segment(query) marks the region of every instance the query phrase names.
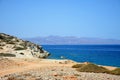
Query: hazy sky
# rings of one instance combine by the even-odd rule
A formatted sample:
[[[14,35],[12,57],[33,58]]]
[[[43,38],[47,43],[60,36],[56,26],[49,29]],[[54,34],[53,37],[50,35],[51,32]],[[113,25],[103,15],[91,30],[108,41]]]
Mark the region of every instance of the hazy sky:
[[[28,37],[47,36],[52,35],[69,36],[88,37],[108,38],[119,39],[120,39],[120,0],[0,0],[0,32],[2,33],[6,33],[20,37]]]

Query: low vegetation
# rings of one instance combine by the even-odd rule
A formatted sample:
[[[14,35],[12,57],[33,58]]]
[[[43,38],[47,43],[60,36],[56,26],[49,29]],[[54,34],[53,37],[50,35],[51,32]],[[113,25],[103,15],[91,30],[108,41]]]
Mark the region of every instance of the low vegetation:
[[[120,75],[120,68],[116,68],[116,69],[111,71],[103,67],[93,64],[94,63],[90,63],[88,64],[76,64],[72,66],[72,68],[76,68],[77,71],[82,72],[88,72],[101,73],[105,73],[117,75]]]
[[[76,64],[71,67],[73,68],[79,68],[85,65],[83,64]]]
[[[0,45],[0,49],[4,49],[1,47]]]
[[[15,50],[26,50],[28,48],[24,47],[15,47]]]
[[[16,43],[12,41],[8,41],[10,42],[7,42],[7,44],[14,44]]]
[[[81,68],[76,69],[81,72],[88,72],[101,73],[107,73],[109,71],[105,68],[101,67],[94,64],[89,64],[81,66]]]
[[[19,78],[11,76],[10,78],[9,76],[7,80],[26,80],[22,78]]]
[[[8,53],[0,53],[0,57],[16,57],[16,55]]]
[[[19,53],[22,55],[24,55],[24,53]]]
[[[115,70],[110,71],[110,73],[116,75],[120,75],[120,68],[116,68]]]

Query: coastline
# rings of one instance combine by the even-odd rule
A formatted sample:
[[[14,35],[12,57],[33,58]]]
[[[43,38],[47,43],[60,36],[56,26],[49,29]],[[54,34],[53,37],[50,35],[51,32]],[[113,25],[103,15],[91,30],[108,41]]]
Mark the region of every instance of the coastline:
[[[60,59],[62,55],[63,56],[67,59],[69,59],[73,60],[77,62],[91,62],[97,64],[106,66],[107,64],[107,66],[120,67],[120,57],[119,59],[120,53],[120,45],[116,46],[118,45],[51,45],[53,46],[49,45],[42,45],[44,49],[45,49],[51,53],[53,54],[51,55],[47,58],[56,59]]]

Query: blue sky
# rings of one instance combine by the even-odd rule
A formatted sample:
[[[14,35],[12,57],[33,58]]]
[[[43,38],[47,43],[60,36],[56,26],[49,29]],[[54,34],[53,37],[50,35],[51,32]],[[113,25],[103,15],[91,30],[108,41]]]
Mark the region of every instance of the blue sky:
[[[51,35],[68,36],[87,37],[109,38],[116,39],[120,39],[120,0],[0,0],[0,32],[2,33],[6,33],[17,36],[22,38],[22,37],[26,38],[27,37],[48,36]]]

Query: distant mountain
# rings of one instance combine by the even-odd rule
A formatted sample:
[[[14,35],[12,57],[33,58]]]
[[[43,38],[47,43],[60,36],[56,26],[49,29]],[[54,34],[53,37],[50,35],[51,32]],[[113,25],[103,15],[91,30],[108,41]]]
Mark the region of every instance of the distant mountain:
[[[82,38],[71,36],[64,37],[58,36],[50,36],[46,37],[42,37],[30,38],[24,39],[27,40],[40,44],[41,44],[45,45],[43,44],[47,45],[45,44],[52,45],[60,45],[64,44],[68,45],[72,45],[87,44],[120,44],[120,40],[112,39],[106,39],[98,38],[94,38],[80,37]]]

